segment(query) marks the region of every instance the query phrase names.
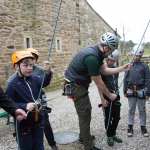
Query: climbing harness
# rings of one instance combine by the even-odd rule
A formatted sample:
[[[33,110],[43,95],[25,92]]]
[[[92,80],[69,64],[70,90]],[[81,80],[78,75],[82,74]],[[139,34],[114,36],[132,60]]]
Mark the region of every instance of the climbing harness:
[[[67,97],[74,100],[72,101],[75,101],[83,98],[87,95],[88,95],[89,92],[87,90],[86,94],[83,95],[79,97],[73,98],[75,97],[69,96]]]
[[[36,128],[33,128],[33,126],[31,126],[27,128],[25,128],[21,130],[17,131],[17,134],[15,131],[13,134],[14,137],[24,135],[22,134],[26,134],[30,132],[31,132],[36,129],[44,128],[44,123],[40,123],[42,124],[36,124]]]
[[[133,87],[133,93],[131,94],[127,94],[127,98],[135,98],[135,97],[139,99],[146,99],[144,92],[143,90],[142,94],[144,95],[140,96],[139,95],[137,92],[137,86],[135,84]],[[139,87],[139,86],[138,85],[138,87]],[[140,87],[141,87],[141,86],[140,85]]]
[[[109,106],[111,102],[112,102],[112,105],[116,105],[121,106],[120,99],[120,95],[117,95],[116,99],[113,101],[109,101],[108,102],[108,106]],[[102,104],[98,104],[99,109],[101,106],[102,108]]]
[[[112,105],[121,105],[120,101],[120,97],[118,89],[117,91],[113,90],[108,89],[110,90],[108,91],[117,95],[116,99],[113,101],[112,100]],[[98,104],[99,109],[101,106],[102,108],[102,104]],[[108,105],[110,105],[111,101],[110,99],[108,102]],[[105,96],[104,98],[106,99]]]
[[[68,98],[72,99],[74,101],[81,99],[88,95],[89,92],[87,91],[85,94],[78,97],[74,97],[70,96],[72,95],[72,87],[78,87],[82,86],[74,82],[71,82],[69,79],[65,78],[64,81],[63,85],[63,89],[64,93],[63,91],[62,96],[68,96]]]
[[[110,109],[108,122],[106,131],[101,141],[100,148],[103,150],[102,145],[102,143],[104,139],[108,129],[110,118],[111,114],[112,100],[110,104]],[[150,20],[149,20],[143,35],[140,42],[138,47],[131,62],[133,65],[134,56],[135,58],[136,53],[138,50],[140,46],[145,34],[150,22]],[[119,91],[121,87],[121,85],[122,85],[125,78],[128,72],[128,70],[125,74],[123,79],[117,91],[116,92],[117,95],[119,95]]]

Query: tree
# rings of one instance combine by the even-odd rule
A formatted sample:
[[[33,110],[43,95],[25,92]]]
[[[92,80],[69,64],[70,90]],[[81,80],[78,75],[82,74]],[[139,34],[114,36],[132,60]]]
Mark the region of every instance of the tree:
[[[125,42],[125,32],[126,32],[130,30],[128,29],[130,28],[126,27],[125,26],[122,22],[121,26],[123,31],[123,40],[124,38],[123,42],[123,46],[124,54],[126,55]],[[126,30],[127,31],[125,31],[125,30]]]

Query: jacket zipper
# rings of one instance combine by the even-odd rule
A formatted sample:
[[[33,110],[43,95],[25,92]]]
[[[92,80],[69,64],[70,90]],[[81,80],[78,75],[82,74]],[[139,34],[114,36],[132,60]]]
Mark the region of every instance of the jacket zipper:
[[[24,78],[25,81],[29,88],[32,98],[34,101],[35,102],[36,102],[33,96],[32,91],[30,86],[26,80],[26,78]]]

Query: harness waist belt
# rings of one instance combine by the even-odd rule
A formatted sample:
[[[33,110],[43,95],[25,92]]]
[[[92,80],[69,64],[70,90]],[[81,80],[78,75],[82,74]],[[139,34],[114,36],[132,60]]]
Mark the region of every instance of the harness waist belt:
[[[73,99],[75,101],[83,98],[87,95],[88,95],[89,92],[87,90],[86,94],[83,95],[79,97],[75,98],[71,97],[73,96],[68,96],[68,98]]]
[[[18,136],[25,134],[26,134],[33,131],[33,126],[26,128],[18,131]],[[40,123],[42,124],[37,124],[37,127],[35,129],[45,128],[44,127],[44,123]],[[15,133],[14,131],[13,136],[16,137],[16,132]]]
[[[134,98],[135,97],[139,99],[146,99],[146,97],[144,96],[141,97],[139,96],[135,93],[131,94],[129,94],[128,93],[127,98]]]
[[[136,86],[136,90],[144,89],[145,88],[145,84],[140,85],[136,85],[128,84],[128,88],[131,89],[135,88],[133,87]]]

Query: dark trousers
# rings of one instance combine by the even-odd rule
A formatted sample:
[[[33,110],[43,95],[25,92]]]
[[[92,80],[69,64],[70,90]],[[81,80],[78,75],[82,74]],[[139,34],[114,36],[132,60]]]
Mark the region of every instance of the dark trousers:
[[[45,136],[50,146],[52,146],[56,145],[56,142],[55,142],[53,133],[51,125],[49,120],[49,116],[47,112],[44,111],[44,118],[43,116],[44,124],[44,130]]]
[[[29,133],[21,135],[17,138],[19,138],[19,144],[20,150],[44,150],[43,139],[43,132],[44,134],[43,129],[44,128],[36,129],[36,125],[37,124],[33,125],[33,131],[31,132],[27,132]]]
[[[79,137],[82,138],[83,142],[83,143],[85,150],[89,150],[95,146],[94,141],[91,137],[90,130],[91,114],[91,109],[92,109],[89,97],[87,94],[85,97],[75,101],[74,103],[79,120],[80,133]],[[73,91],[70,93],[72,93],[71,95],[72,97],[77,98],[83,95],[85,95],[88,89],[86,86],[82,86],[78,87],[74,86],[71,91]],[[69,88],[68,90],[70,90]]]
[[[110,119],[111,120],[109,120],[109,116],[110,108],[111,105],[107,106],[109,107],[103,107],[103,111],[105,124],[105,130],[106,128],[107,129],[107,133],[107,137],[111,137],[115,135],[116,134],[116,130],[120,119],[120,105],[112,105],[111,110]],[[109,123],[108,130],[107,128],[108,122],[109,121]]]

